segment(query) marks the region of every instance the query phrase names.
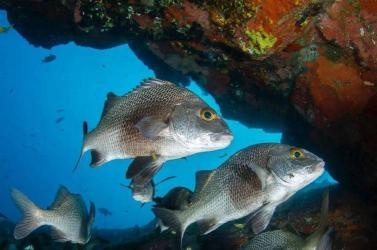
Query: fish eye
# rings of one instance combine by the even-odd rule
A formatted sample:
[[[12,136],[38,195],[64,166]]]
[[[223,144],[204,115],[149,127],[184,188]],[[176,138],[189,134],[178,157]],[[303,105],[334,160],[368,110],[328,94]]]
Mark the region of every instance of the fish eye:
[[[294,178],[294,174],[290,173],[288,174],[289,178]]]
[[[200,118],[203,120],[208,121],[212,121],[218,118],[217,114],[212,110],[208,108],[203,108],[200,112]]]
[[[298,148],[292,148],[290,151],[290,158],[293,159],[299,159],[304,157],[304,153],[302,149]]]

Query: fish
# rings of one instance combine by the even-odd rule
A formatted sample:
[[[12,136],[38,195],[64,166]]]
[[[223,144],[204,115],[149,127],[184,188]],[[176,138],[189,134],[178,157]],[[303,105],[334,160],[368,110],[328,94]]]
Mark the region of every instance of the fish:
[[[57,124],[61,123],[64,119],[64,117],[60,117],[56,119],[55,122]]]
[[[109,210],[105,208],[99,208],[98,211],[105,216],[111,216],[112,214],[113,213]]]
[[[173,210],[183,210],[188,208],[190,203],[191,203],[191,198],[193,194],[193,192],[189,189],[185,187],[175,187],[162,197],[156,197],[154,200],[155,204],[154,207],[159,207],[168,209]]]
[[[12,28],[12,26],[6,26],[8,27],[2,26],[0,26],[0,33],[5,33],[9,32]]]
[[[188,89],[177,86],[170,82],[151,78],[145,80],[137,87],[123,96],[117,96],[112,93],[108,93],[100,121],[97,127],[88,133],[88,127],[85,121],[83,126],[84,138],[81,154],[74,169],[76,169],[81,158],[85,152],[91,151],[91,167],[97,167],[115,159],[135,158],[126,171],[126,179],[137,179],[134,181],[140,185],[146,185],[160,169],[164,162],[188,156],[197,153],[225,148],[232,142],[233,135],[224,120],[209,106],[199,97]]]
[[[225,157],[229,155],[227,153],[223,153],[225,154],[219,156],[218,158],[220,158],[220,159]]]
[[[253,145],[241,150],[232,156],[215,170],[201,170],[196,173],[196,184],[189,208],[181,210],[172,210],[164,208],[151,208],[155,215],[163,224],[175,231],[180,238],[181,248],[184,234],[189,225],[197,223],[202,234],[207,234],[215,230],[225,223],[248,216],[253,232],[257,234],[263,231],[268,225],[276,207],[285,201],[298,191],[312,182],[323,174],[325,164],[322,159],[306,150],[288,145],[275,143]]]
[[[140,202],[143,208],[144,204],[152,201],[155,194],[155,189],[153,180],[152,180],[145,184],[141,184],[135,183],[133,179],[130,184],[131,185],[127,185],[121,184],[121,186],[125,187],[130,189],[132,193],[132,198],[137,201]]]
[[[281,250],[295,249],[310,250],[308,249],[324,250],[328,250],[332,249],[332,243],[331,234],[333,230],[328,224],[329,191],[330,190],[326,189],[323,195],[320,224],[316,231],[304,239],[296,234],[283,229],[265,232],[255,236],[248,244],[240,249],[245,250],[257,250],[262,249],[266,250],[283,249]]]
[[[65,186],[60,186],[57,193],[54,201],[48,209],[41,209],[36,205],[25,195],[18,190],[14,188],[11,191],[11,196],[13,200],[22,213],[23,216],[21,220],[16,226],[14,230],[14,239],[22,239],[38,228],[45,225],[51,226],[52,232],[51,236],[54,241],[61,242],[65,242],[69,241],[73,243],[85,244],[91,239],[91,229],[95,216],[95,206],[93,202],[90,203],[90,209],[88,214],[85,203],[80,194],[72,194]]]
[[[53,61],[57,58],[56,55],[51,54],[45,57],[40,61],[43,63],[48,63]]]
[[[132,195],[133,199],[141,203],[141,207],[142,206],[146,203],[153,201],[155,196],[155,189],[158,185],[172,179],[177,177],[175,176],[170,176],[166,178],[165,178],[156,184],[155,184],[153,180],[145,184],[144,183],[140,184],[134,180],[131,181],[130,185],[126,186],[127,185],[120,184],[124,187],[128,188],[132,191]]]
[[[191,198],[193,193],[190,189],[183,187],[176,187],[172,189],[164,196],[162,197],[156,197],[154,200],[155,204],[154,207],[167,208],[165,209],[176,210],[180,210],[187,209],[189,206],[191,202]],[[160,228],[160,232],[162,232],[168,229],[159,218],[156,218],[156,226]]]
[[[7,218],[4,214],[0,213],[0,222],[3,221],[8,220],[8,216]]]
[[[65,110],[63,109],[57,109],[56,112],[59,113],[63,112]]]

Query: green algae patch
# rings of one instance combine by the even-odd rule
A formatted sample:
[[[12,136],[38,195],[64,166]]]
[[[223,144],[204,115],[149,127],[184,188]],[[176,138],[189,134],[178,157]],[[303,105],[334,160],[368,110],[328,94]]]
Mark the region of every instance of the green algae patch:
[[[275,44],[277,40],[277,38],[271,34],[266,32],[263,28],[264,27],[260,27],[259,30],[246,30],[245,34],[249,39],[248,47],[247,49],[250,54],[258,56],[265,55],[268,49],[273,47]]]

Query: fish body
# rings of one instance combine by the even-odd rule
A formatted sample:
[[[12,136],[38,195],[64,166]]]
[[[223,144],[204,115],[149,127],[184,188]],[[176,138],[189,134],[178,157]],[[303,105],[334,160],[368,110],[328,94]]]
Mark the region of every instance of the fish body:
[[[47,56],[42,59],[43,64],[44,63],[48,63],[54,61],[56,59],[56,55],[51,54]]]
[[[105,208],[99,208],[98,211],[105,216],[111,216],[112,214],[112,212]]]
[[[274,250],[278,249],[287,250],[331,250],[332,246],[332,243],[330,235],[332,231],[332,229],[328,227],[328,210],[329,198],[328,189],[324,193],[322,205],[320,226],[318,228],[315,232],[304,239],[295,234],[283,229],[276,230],[265,232],[255,236],[242,250]]]
[[[0,222],[5,220],[9,220],[8,219],[6,216],[1,213],[0,214]]]
[[[155,195],[155,185],[152,179],[151,181],[150,181],[145,184],[139,184],[132,180],[130,185],[129,186],[132,192],[132,195],[133,199],[139,202],[143,205],[148,202],[151,202],[153,199]]]
[[[183,210],[188,208],[192,198],[193,192],[187,188],[183,187],[176,187],[172,189],[164,196],[155,198],[154,201],[156,202],[155,207],[159,207],[168,209],[173,210]]]
[[[12,27],[13,26],[3,27],[5,26],[0,26],[0,33],[7,33]]]
[[[258,144],[239,151],[217,169],[210,171],[199,171],[196,175],[196,187],[189,208],[178,211],[161,208],[153,208],[155,215],[162,220],[163,224],[173,229],[181,236],[181,241],[186,228],[192,223],[197,222],[203,234],[209,233],[216,229],[224,223],[247,216],[252,215],[251,222],[253,231],[258,234],[267,227],[276,207],[290,197],[296,192],[318,178],[324,171],[324,161],[306,150],[282,144]]]
[[[223,148],[229,145],[233,136],[225,122],[201,99],[189,90],[175,85],[169,82],[156,79],[148,79],[132,91],[124,96],[119,96],[109,93],[104,108],[101,119],[97,127],[89,133],[85,134],[81,156],[87,151],[91,151],[92,159],[91,166],[98,166],[115,159],[136,158],[129,166],[126,177],[132,179],[136,177],[139,184],[146,184],[158,171],[165,161],[180,158],[200,152],[210,151]]]
[[[15,203],[23,214],[23,218],[16,226],[14,232],[15,239],[21,239],[26,237],[33,231],[42,226],[47,225],[52,227],[52,237],[55,241],[62,242],[70,241],[74,243],[85,244],[90,240],[91,234],[91,228],[95,215],[94,203],[91,203],[89,215],[87,212],[85,203],[80,195],[70,193],[66,187],[62,186],[59,189],[54,202],[48,209],[42,209],[38,207],[23,194],[19,191],[15,189],[11,189],[11,195]]]

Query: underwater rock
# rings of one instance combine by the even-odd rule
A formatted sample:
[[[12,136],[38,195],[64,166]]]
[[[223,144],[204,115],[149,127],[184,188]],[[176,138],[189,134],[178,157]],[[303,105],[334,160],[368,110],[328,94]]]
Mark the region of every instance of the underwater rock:
[[[215,0],[119,1],[114,0],[92,1],[69,0],[49,1],[0,0],[0,8],[7,10],[9,23],[33,45],[47,48],[72,41],[80,45],[106,49],[126,42],[144,63],[154,70],[157,77],[186,84],[190,76],[216,98],[225,117],[241,121],[248,126],[283,132],[283,142],[308,148],[324,158],[331,173],[342,185],[359,191],[365,201],[371,204],[377,204],[377,153],[377,72],[377,2],[365,0],[319,0],[315,1],[303,0],[258,0],[236,1]]]

